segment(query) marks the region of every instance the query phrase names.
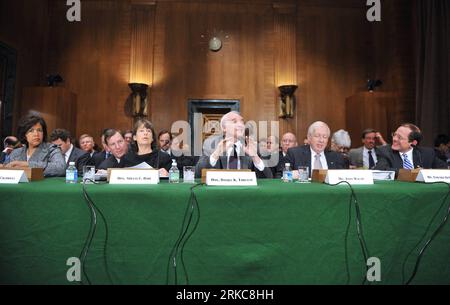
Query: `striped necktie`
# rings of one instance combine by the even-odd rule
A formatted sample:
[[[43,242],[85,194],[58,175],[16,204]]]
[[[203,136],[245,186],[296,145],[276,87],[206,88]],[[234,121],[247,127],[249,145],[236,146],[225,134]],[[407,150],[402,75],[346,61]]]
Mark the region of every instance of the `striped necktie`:
[[[403,158],[403,168],[406,169],[411,170],[413,169],[413,165],[412,164],[409,160],[406,153],[404,153],[402,154]]]

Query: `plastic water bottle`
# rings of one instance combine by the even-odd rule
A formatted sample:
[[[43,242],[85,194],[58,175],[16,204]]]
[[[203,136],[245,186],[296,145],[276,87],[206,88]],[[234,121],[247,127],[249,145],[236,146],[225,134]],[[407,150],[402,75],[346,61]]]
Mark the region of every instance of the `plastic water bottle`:
[[[177,164],[175,159],[173,159],[172,162],[172,166],[169,171],[169,183],[179,183],[180,174],[178,169]]]
[[[283,171],[283,181],[289,183],[289,182],[293,182],[292,171],[290,165],[290,163],[285,163],[285,167]]]
[[[77,183],[78,181],[78,174],[77,169],[75,166],[75,162],[71,162],[70,161],[69,166],[66,170],[66,183]]]

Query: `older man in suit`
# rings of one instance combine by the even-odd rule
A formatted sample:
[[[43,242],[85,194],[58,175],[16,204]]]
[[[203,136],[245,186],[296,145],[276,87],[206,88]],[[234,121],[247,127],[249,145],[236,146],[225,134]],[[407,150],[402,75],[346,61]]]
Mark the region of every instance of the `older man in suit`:
[[[72,143],[71,136],[69,131],[64,129],[56,129],[51,132],[50,139],[51,143],[60,147],[60,148],[66,164],[66,168],[68,167],[70,162],[75,162],[75,165],[79,173],[82,174],[83,167],[88,161],[90,157],[89,153],[86,152],[76,147]]]
[[[205,155],[201,156],[196,166],[196,176],[200,177],[202,168],[229,169],[250,169],[256,172],[257,176],[260,178],[272,178],[272,173],[269,168],[265,167],[264,163],[258,155],[257,152],[257,143],[249,137],[245,138],[245,125],[242,117],[238,112],[232,111],[223,116],[220,123],[225,137],[219,141],[214,151],[209,155]]]
[[[437,169],[441,168],[446,170],[447,164],[438,158],[432,148],[418,147],[422,139],[422,134],[419,128],[413,124],[409,123],[405,123],[400,126],[393,135],[393,142],[391,146],[387,145],[379,149],[378,158],[378,162],[374,169],[383,170],[390,170],[394,171],[398,174],[399,169],[406,169],[410,170],[416,168]]]
[[[377,163],[377,154],[379,149],[380,148],[376,147],[377,142],[383,146],[387,144],[383,138],[381,134],[374,129],[369,128],[364,130],[362,134],[362,140],[363,146],[355,149],[351,149],[349,153],[350,166],[354,167],[359,168],[373,169]]]
[[[329,138],[330,138],[330,129],[326,123],[318,121],[310,125],[308,129],[307,137],[309,145],[305,145],[291,148],[287,151],[286,162],[289,163],[294,170],[300,166],[309,166],[310,176],[314,169],[341,169],[345,168],[345,163],[341,155],[336,152],[326,150]],[[277,171],[282,172],[283,168],[281,166]],[[294,178],[298,172],[294,171]]]

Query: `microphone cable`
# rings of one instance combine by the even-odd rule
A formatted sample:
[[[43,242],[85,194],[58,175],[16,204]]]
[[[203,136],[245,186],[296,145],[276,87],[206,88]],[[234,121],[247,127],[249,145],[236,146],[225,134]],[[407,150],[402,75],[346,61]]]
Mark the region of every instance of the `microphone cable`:
[[[174,284],[177,285],[178,283],[177,262],[177,258],[179,251],[180,244],[183,242],[182,248],[184,249],[184,247],[187,241],[192,235],[196,229],[199,222],[200,216],[199,214],[200,212],[197,199],[194,192],[194,188],[204,185],[204,183],[198,183],[190,188],[191,193],[185,212],[179,236],[172,249],[168,261],[166,277],[166,285],[170,284],[169,283],[169,277],[171,264],[174,270]],[[194,208],[196,208],[198,212],[198,216],[195,225],[193,229],[184,242],[183,241],[188,231],[191,224],[194,213]],[[184,263],[184,259],[182,257],[181,262],[182,266],[185,273],[186,285],[189,281]]]
[[[99,183],[91,179],[84,179],[82,185],[83,195],[86,202],[90,210],[91,214],[91,224],[88,236],[84,245],[80,259],[82,266],[83,273],[87,280],[89,285],[91,285],[89,278],[85,269],[85,262],[93,239],[96,231],[97,219],[97,211],[101,217],[103,221],[105,230],[105,241],[103,247],[103,260],[106,273],[111,284],[113,284],[113,282],[109,269],[107,258],[107,247],[109,236],[109,231],[106,219],[104,215],[101,211],[95,204],[89,195],[86,190],[85,182],[88,181],[92,182],[94,184],[106,184],[104,183]]]
[[[351,193],[349,203],[349,221],[347,225],[345,236],[345,255],[347,278],[347,284],[349,284],[350,278],[350,273],[348,263],[348,237],[351,221],[351,208],[353,203],[355,207],[356,216],[356,220],[357,234],[364,259],[364,264],[367,273],[368,269],[367,262],[370,255],[368,249],[363,233],[362,224],[362,219],[359,205],[357,197],[355,192],[351,184],[346,181],[342,181],[336,184],[329,184],[329,186],[337,186],[341,184],[345,184],[349,186]],[[364,285],[366,281],[366,275],[361,284]]]
[[[413,271],[406,283],[404,281],[404,268],[407,260],[417,246],[421,243],[423,239],[427,234],[432,224],[447,200],[450,194],[450,184],[445,182],[436,182],[430,184],[440,184],[445,183],[449,189],[440,206],[428,225],[426,231],[422,237],[416,245],[410,252],[407,256],[403,264],[402,269],[402,282],[407,285],[409,285],[415,277],[418,271],[423,254],[430,244],[440,232],[443,228],[448,220],[450,213],[450,202],[445,215],[442,221],[435,231],[431,235],[431,236],[420,250],[415,263]]]

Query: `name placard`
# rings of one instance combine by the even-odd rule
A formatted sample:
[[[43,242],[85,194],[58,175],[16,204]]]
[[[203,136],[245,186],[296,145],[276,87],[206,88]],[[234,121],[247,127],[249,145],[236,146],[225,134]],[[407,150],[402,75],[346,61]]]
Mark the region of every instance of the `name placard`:
[[[418,175],[417,176],[416,181],[423,182],[427,183],[442,182],[450,183],[450,170],[444,170],[446,169],[440,170],[436,170],[430,169],[432,170],[421,169]]]
[[[159,171],[152,169],[111,169],[110,173],[109,184],[132,184],[137,185],[158,184],[159,182]]]
[[[206,184],[213,186],[257,186],[257,182],[256,173],[251,171],[207,171],[206,176]]]
[[[336,184],[346,180],[349,184],[356,185],[369,185],[373,184],[373,176],[372,171],[368,170],[328,170],[327,175],[325,179],[325,183],[330,184]]]
[[[29,182],[24,170],[0,170],[0,184],[17,184],[20,182]]]

